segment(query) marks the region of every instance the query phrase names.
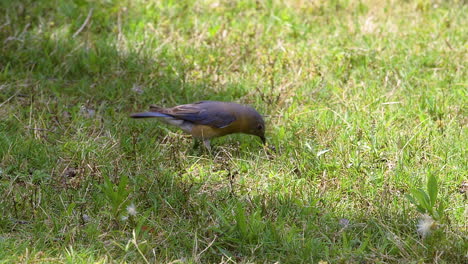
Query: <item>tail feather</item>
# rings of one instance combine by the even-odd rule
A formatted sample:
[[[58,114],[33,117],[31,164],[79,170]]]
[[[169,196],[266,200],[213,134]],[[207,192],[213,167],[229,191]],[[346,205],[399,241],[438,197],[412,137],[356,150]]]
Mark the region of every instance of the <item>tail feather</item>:
[[[164,117],[170,117],[169,115],[156,112],[143,112],[141,113],[135,113],[130,115],[131,118],[147,118]]]

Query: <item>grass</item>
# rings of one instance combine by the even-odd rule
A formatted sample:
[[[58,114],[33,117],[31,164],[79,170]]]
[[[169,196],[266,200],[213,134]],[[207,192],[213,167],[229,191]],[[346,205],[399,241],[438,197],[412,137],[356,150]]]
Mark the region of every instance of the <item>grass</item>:
[[[345,0],[321,1],[88,1],[22,1],[0,1],[0,114],[0,262],[105,263],[115,262],[166,263],[377,263],[461,263],[467,261],[467,115],[467,5],[462,1],[363,1]],[[192,150],[191,138],[158,122],[131,120],[128,114],[146,109],[150,104],[169,106],[208,99],[239,102],[255,106],[267,119],[267,141],[277,152],[267,151],[253,136],[235,135],[214,140],[215,152],[212,156]],[[438,176],[438,202],[446,207],[433,232],[423,239],[415,230],[422,213],[404,196],[414,189],[424,187],[429,173]]]

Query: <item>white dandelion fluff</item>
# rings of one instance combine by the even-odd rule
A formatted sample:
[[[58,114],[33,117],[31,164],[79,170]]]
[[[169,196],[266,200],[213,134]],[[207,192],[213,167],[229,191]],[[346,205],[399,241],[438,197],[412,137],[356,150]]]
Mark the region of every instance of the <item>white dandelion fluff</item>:
[[[424,214],[420,220],[417,226],[417,231],[422,237],[423,238],[427,237],[432,231],[432,230],[436,228],[436,221],[430,216],[426,214]]]
[[[129,205],[126,209],[127,209],[127,213],[132,216],[135,216],[137,213],[136,207],[133,203]]]

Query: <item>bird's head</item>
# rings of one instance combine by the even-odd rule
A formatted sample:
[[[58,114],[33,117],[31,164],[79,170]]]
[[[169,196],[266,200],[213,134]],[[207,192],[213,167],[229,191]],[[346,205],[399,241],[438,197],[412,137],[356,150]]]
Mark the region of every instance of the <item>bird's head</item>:
[[[248,129],[245,133],[257,136],[261,139],[264,144],[266,143],[265,132],[265,123],[263,118],[256,110],[252,108],[253,109],[249,109],[248,117],[247,122],[248,120]]]

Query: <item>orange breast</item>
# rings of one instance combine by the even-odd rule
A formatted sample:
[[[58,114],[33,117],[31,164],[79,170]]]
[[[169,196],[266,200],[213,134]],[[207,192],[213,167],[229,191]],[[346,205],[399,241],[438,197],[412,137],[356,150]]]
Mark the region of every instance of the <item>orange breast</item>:
[[[203,139],[210,139],[210,138],[223,136],[228,134],[237,133],[241,132],[240,127],[240,126],[242,122],[238,122],[241,120],[236,120],[236,121],[229,125],[229,126],[222,128],[218,128],[205,125],[194,125],[191,131],[192,136],[196,138]]]

